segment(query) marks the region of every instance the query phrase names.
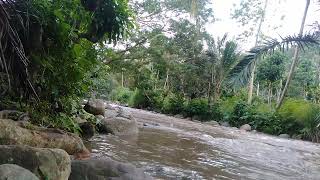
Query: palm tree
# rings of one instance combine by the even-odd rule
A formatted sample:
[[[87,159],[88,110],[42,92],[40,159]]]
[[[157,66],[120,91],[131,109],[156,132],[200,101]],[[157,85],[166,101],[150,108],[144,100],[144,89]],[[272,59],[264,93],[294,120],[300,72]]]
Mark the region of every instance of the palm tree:
[[[220,98],[221,94],[222,84],[223,86],[224,81],[229,75],[229,74],[234,66],[238,60],[239,54],[237,51],[237,45],[235,42],[231,41],[227,41],[227,35],[224,35],[223,38],[219,39],[216,43],[212,39],[209,43],[209,49],[207,53],[208,59],[211,65],[210,73],[211,75],[211,81],[209,84],[208,93],[208,97],[209,103],[211,100],[210,94],[211,90],[212,85],[214,88],[213,90],[214,94],[213,98],[215,102],[216,101]]]
[[[298,63],[299,57],[299,48],[296,46],[295,48],[293,60],[287,79],[286,83],[281,94],[279,101],[277,104],[276,109],[279,109],[281,106],[283,102],[285,96],[287,92],[289,85],[291,81],[296,67]],[[299,36],[302,36],[308,11],[310,3],[310,0],[306,0],[306,5],[304,13],[302,20],[300,29],[299,34]]]
[[[259,58],[263,58],[267,54],[273,53],[276,49],[277,50],[283,51],[289,49],[290,45],[295,45],[295,55],[288,76],[286,84],[282,92],[282,99],[279,100],[277,106],[278,110],[281,106],[294,72],[294,70],[297,64],[298,60],[299,49],[304,49],[305,47],[309,47],[315,45],[319,46],[319,38],[320,36],[319,29],[315,28],[315,32],[310,32],[306,34],[303,34],[303,29],[310,2],[310,0],[307,0],[307,2],[303,18],[301,25],[300,32],[297,36],[288,36],[284,38],[281,38],[281,40],[273,39],[266,40],[263,44],[255,47],[251,49],[243,59],[239,61],[239,62],[233,69],[230,74],[231,83],[235,86],[243,85],[247,83],[249,79],[252,72],[252,64],[256,62]]]

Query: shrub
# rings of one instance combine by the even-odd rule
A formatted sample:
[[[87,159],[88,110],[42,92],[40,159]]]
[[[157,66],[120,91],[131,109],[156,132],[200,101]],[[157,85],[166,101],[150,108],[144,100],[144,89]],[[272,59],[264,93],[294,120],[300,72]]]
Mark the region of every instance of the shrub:
[[[319,142],[320,140],[320,131],[319,127],[320,121],[320,108],[318,105],[304,100],[288,99],[283,105],[279,111],[279,115],[280,115],[282,120],[285,121],[286,126],[287,130],[290,134],[298,134],[300,133],[303,137],[305,139],[310,140],[315,142]]]
[[[195,116],[199,117],[201,121],[215,120],[219,121],[222,117],[222,113],[220,111],[219,105],[217,104],[215,104],[211,106],[209,106],[207,100],[205,99],[191,99],[187,104],[184,109],[184,114],[189,117],[193,117]]]
[[[155,110],[160,111],[162,107],[163,97],[163,93],[162,91],[158,91],[146,90],[136,89],[131,97],[129,101],[129,106],[137,108],[142,108],[142,109],[146,108]]]
[[[34,105],[29,105],[22,108],[21,110],[29,113],[31,118],[31,123],[45,127],[57,128],[65,130],[71,132],[80,134],[80,126],[76,123],[75,119],[79,112],[83,111],[81,106],[80,99],[75,97],[63,97],[55,102],[60,105],[57,107],[49,102],[45,101],[41,101]]]
[[[287,99],[289,100],[286,100],[278,112],[281,117],[285,119],[292,119],[293,121],[302,122],[302,123],[306,121],[313,115],[314,111],[315,105],[311,103],[304,100],[291,99]]]
[[[270,134],[276,134],[285,133],[283,130],[283,123],[272,111],[268,111],[269,108],[264,104],[249,105],[245,102],[243,101],[239,101],[235,106],[231,115],[227,120],[233,126],[239,127],[244,124],[249,124],[251,125],[253,129],[257,129],[259,131]]]
[[[130,98],[134,93],[134,92],[127,88],[121,88],[123,87],[119,88],[118,88],[114,90],[111,94],[112,94],[111,96],[112,100],[121,102],[122,103],[129,103]]]
[[[171,93],[165,97],[163,101],[162,108],[162,112],[168,114],[177,114],[182,113],[184,109],[184,105],[185,101],[183,97],[183,96]]]

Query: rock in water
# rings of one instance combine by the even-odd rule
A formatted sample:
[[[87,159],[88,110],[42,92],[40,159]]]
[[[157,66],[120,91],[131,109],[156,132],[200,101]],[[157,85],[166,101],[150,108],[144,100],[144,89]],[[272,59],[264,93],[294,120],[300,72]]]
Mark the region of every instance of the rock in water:
[[[209,125],[214,126],[219,126],[219,123],[216,121],[210,121],[203,123]]]
[[[286,139],[290,138],[290,135],[288,134],[280,134],[279,137],[282,138],[288,138]]]
[[[180,114],[176,114],[174,117],[179,119],[183,119],[184,117],[184,116]]]
[[[150,176],[146,174],[140,169],[135,168],[134,165],[117,162],[108,158],[109,159],[97,159],[78,161],[80,160],[72,161],[72,169],[71,174],[69,178],[69,180],[104,180],[108,179],[131,180],[150,180],[154,179]]]
[[[230,127],[230,124],[227,122],[223,122],[222,121],[221,126],[227,127]]]
[[[119,106],[116,110],[106,109],[105,118],[100,121],[100,124],[98,128],[100,132],[109,133],[117,135],[136,135],[138,132],[138,127],[137,122],[131,113],[131,112],[120,107]]]
[[[93,124],[89,122],[83,122],[85,123],[80,123],[79,126],[81,130],[81,136],[86,139],[88,139],[94,136],[95,130],[95,128]]]
[[[11,120],[0,119],[0,145],[28,145],[33,147],[44,148],[57,148],[65,150],[68,154],[89,154],[89,152],[83,143],[82,139],[76,135],[71,133],[64,132],[60,130],[54,129],[41,128],[30,124],[24,125],[20,125],[22,124]]]
[[[35,148],[27,146],[0,145],[0,164],[15,164],[27,169],[33,173],[41,179],[60,180],[67,180],[71,172],[71,162],[70,157],[64,150],[58,149]]]
[[[105,129],[107,133],[108,132],[115,135],[134,135],[138,133],[138,129],[137,122],[133,119],[129,119],[121,117],[116,117],[112,118],[106,118],[103,120],[102,121],[102,125]]]
[[[14,164],[4,164],[0,165],[0,180],[38,180],[40,179],[28,170],[19,166],[18,166]]]
[[[85,106],[84,105],[84,110],[91,114],[96,115],[104,115],[105,113],[105,108],[106,106],[104,101],[99,99],[95,99],[93,100],[89,100]]]
[[[249,124],[245,124],[241,126],[240,129],[241,130],[247,131],[251,131],[251,126]]]

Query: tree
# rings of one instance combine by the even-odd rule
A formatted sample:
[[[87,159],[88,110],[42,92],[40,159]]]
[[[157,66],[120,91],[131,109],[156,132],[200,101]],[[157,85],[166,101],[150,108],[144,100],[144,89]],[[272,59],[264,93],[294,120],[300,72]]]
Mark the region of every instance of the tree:
[[[286,94],[288,90],[288,88],[293,77],[294,72],[296,67],[298,63],[299,57],[299,49],[296,45],[294,53],[293,61],[291,65],[290,70],[288,74],[287,80],[285,85],[283,89],[278,103],[276,108],[278,109],[280,108],[282,104]],[[303,34],[303,32],[307,15],[310,3],[310,0],[306,0],[306,5],[302,20],[300,29],[299,34],[301,37]]]
[[[280,52],[277,52],[267,57],[259,64],[257,74],[257,79],[261,81],[266,82],[268,91],[268,95],[267,100],[268,98],[268,103],[271,105],[272,98],[273,94],[272,90],[275,82],[279,81],[282,77],[285,71],[285,67],[284,62],[288,59],[287,56]]]
[[[242,24],[243,25],[247,25],[251,21],[253,21],[253,26],[257,26],[258,27],[256,31],[255,38],[255,45],[256,47],[259,43],[259,37],[260,37],[262,33],[261,32],[262,25],[265,19],[265,16],[267,8],[268,0],[265,0],[263,9],[260,4],[262,4],[260,0],[250,0],[246,1],[242,1],[240,5],[241,9],[236,9],[234,15],[233,13],[233,18],[235,18],[239,20]],[[255,75],[256,67],[256,61],[254,61],[251,66],[252,70],[251,71],[250,80],[248,86],[248,104],[252,103],[253,92]],[[251,31],[253,31],[254,28],[252,26]],[[252,32],[251,33],[248,34],[252,34]]]
[[[227,41],[227,35],[226,35],[222,38],[217,40],[216,44],[213,39],[209,42],[209,46],[207,54],[208,55],[208,59],[210,66],[211,81],[209,83],[208,94],[209,103],[211,99],[210,95],[211,93],[211,87],[215,88],[214,89],[214,102],[216,102],[219,98],[220,100],[222,86],[225,79],[228,77],[231,70],[237,61],[239,57],[239,53],[237,51],[237,45],[235,42],[231,41]]]
[[[42,98],[46,99],[50,97],[50,92],[55,92],[62,95],[67,93],[72,94],[82,89],[79,82],[84,79],[88,70],[93,67],[96,56],[93,43],[107,41],[112,42],[116,42],[128,34],[128,30],[134,27],[131,18],[132,14],[128,7],[127,0],[116,1],[88,1],[84,0],[80,1],[68,1],[64,0],[60,1],[30,0],[32,1],[0,1],[0,31],[2,35],[0,45],[0,52],[1,56],[0,61],[0,73],[6,74],[5,82],[7,82],[9,91],[8,94],[13,93],[13,96],[21,96],[27,98],[33,94]],[[62,83],[63,80],[70,84]],[[9,90],[13,87],[13,91]]]

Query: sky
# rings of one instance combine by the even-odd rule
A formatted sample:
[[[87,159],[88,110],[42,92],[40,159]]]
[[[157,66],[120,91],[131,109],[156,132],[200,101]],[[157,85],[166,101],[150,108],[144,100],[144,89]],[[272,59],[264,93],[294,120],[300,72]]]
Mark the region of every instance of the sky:
[[[276,38],[282,37],[288,35],[298,34],[306,2],[306,0],[269,0],[266,15],[266,20],[263,25],[262,29],[264,29],[262,33],[268,36]],[[243,28],[235,20],[231,18],[231,13],[233,8],[233,4],[239,4],[242,0],[212,0],[212,6],[216,20],[217,21],[206,26],[207,30],[215,37],[221,37],[227,32],[230,38],[236,38],[242,31],[243,33]],[[308,25],[310,25],[316,21],[320,21],[320,5],[316,3],[319,0],[311,0],[307,18],[305,32],[309,29]],[[253,38],[242,48],[247,49],[254,45],[254,38]],[[278,26],[281,24],[282,26],[274,30],[270,27]],[[281,16],[285,15],[285,19],[281,20]]]

